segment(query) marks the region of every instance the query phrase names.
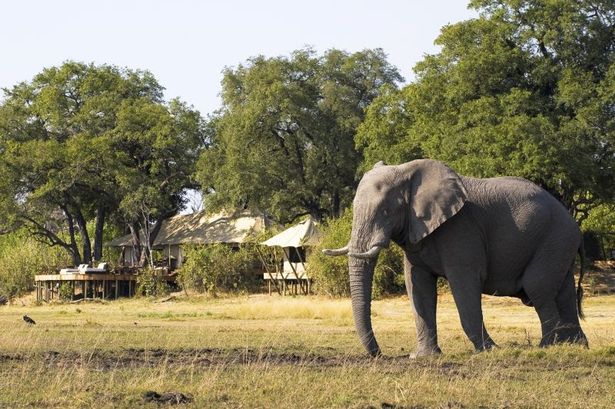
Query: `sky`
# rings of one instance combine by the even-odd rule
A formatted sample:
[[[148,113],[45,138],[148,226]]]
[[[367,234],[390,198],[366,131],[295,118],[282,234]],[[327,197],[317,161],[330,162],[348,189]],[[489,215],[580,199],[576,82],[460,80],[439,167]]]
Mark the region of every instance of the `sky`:
[[[434,42],[442,26],[478,16],[475,11],[466,9],[468,0],[312,0],[299,2],[290,0],[226,0],[220,1],[172,0],[98,0],[22,0],[18,1],[0,0],[0,88],[9,88],[22,81],[29,81],[44,68],[59,65],[68,60],[149,70],[166,89],[165,99],[178,97],[207,116],[221,106],[219,95],[223,68],[236,66],[254,56],[263,55],[268,57],[287,56],[294,50],[310,46],[320,53],[332,48],[353,52],[369,48],[382,48],[388,56],[388,61],[399,69],[407,82],[413,79],[412,68],[424,55],[437,52]]]

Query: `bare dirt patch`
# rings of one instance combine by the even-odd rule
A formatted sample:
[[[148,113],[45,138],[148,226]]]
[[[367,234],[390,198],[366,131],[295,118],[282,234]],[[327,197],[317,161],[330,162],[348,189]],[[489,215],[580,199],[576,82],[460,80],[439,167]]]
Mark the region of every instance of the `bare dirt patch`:
[[[12,361],[20,361],[24,360],[23,356],[19,354],[0,354],[0,363]]]
[[[258,365],[265,366],[276,366],[291,365],[319,368],[380,365],[389,370],[406,370],[410,364],[414,367],[428,367],[442,373],[455,376],[459,374],[463,365],[436,359],[411,359],[410,355],[392,356],[382,356],[374,359],[364,355],[327,355],[301,354],[290,352],[280,352],[272,350],[240,349],[181,349],[177,350],[155,349],[131,349],[116,351],[97,350],[84,352],[62,351],[49,351],[31,354],[0,354],[0,363],[8,361],[22,361],[41,360],[47,368],[65,368],[73,366],[86,366],[95,370],[108,371],[126,368],[157,367],[162,365],[179,366],[214,367]]]
[[[455,356],[446,355],[415,359],[408,355],[370,357],[366,355],[342,355],[287,352],[270,349],[263,350],[246,348],[222,349],[211,348],[195,349],[152,349],[130,348],[116,351],[103,350],[77,351],[50,351],[28,354],[0,354],[0,364],[7,362],[39,362],[47,368],[54,370],[59,370],[77,367],[85,367],[98,371],[106,372],[122,369],[169,367],[227,368],[241,366],[264,367],[294,366],[312,368],[342,368],[357,367],[366,368],[377,367],[380,372],[392,374],[404,373],[410,368],[417,370],[424,369],[448,378],[473,378],[481,375],[475,368],[485,364],[481,359],[474,359],[473,355]],[[539,366],[545,370],[554,370],[565,369],[570,365],[577,367],[581,362],[555,359],[542,359],[538,356],[547,352],[529,347],[514,348],[514,352],[509,356],[502,356],[498,363],[500,370],[499,377],[506,380],[512,376],[518,366]],[[611,358],[601,359],[600,365],[611,366],[615,363]],[[516,356],[524,352],[529,355],[524,358]]]
[[[193,398],[180,392],[171,392],[159,393],[155,391],[148,391],[142,394],[143,400],[146,402],[152,402],[164,405],[171,405],[186,404],[192,402]]]
[[[86,354],[49,352],[45,354],[44,358],[48,365],[63,364],[67,361],[79,361],[86,358],[89,366],[94,366],[102,370],[106,370],[129,367],[152,367],[164,364],[182,366],[206,366],[263,365],[297,365],[319,367],[324,367],[357,365],[369,363],[371,359],[367,357],[355,356],[340,357],[336,356],[302,355],[290,352],[275,352],[271,350],[239,349],[186,349],[176,350],[154,349],[131,349],[116,352],[96,351]]]

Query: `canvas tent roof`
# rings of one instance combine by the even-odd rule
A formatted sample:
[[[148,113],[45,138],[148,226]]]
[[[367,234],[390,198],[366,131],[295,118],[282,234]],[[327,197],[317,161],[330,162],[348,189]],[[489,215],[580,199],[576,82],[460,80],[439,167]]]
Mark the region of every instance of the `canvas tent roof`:
[[[153,248],[159,248],[170,245],[191,244],[236,243],[243,243],[251,233],[261,231],[269,227],[270,222],[263,214],[249,211],[241,211],[231,214],[223,214],[207,215],[203,212],[186,215],[178,215],[163,221],[159,232],[154,242]],[[109,247],[124,247],[133,245],[132,238],[129,234],[105,243]]]
[[[225,243],[243,243],[251,233],[263,231],[269,224],[264,215],[245,211],[229,215],[221,214],[208,216],[203,213],[183,216],[176,216],[167,220],[163,224],[153,246],[159,246],[179,244],[202,244]]]
[[[311,218],[309,218],[304,221],[287,229],[262,243],[261,244],[268,246],[291,247],[297,247],[310,246],[316,244],[320,236],[320,232],[315,221]]]
[[[126,234],[128,235],[121,236],[114,239],[110,241],[104,243],[105,246],[110,247],[125,247],[132,246],[133,244],[132,238],[131,234]]]

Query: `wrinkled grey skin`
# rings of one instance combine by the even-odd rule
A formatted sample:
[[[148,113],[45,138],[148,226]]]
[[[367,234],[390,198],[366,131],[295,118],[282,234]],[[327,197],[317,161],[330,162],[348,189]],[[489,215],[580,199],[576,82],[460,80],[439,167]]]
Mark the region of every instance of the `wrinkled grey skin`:
[[[518,297],[527,305],[534,306],[540,319],[542,330],[541,346],[562,342],[576,342],[587,345],[587,340],[579,324],[580,294],[577,301],[572,270],[574,259],[581,243],[581,235],[577,225],[564,207],[546,191],[528,181],[518,178],[477,179],[460,176],[440,162],[429,160],[417,160],[396,166],[377,165],[361,179],[353,204],[353,222],[351,238],[347,247],[335,250],[324,250],[325,254],[334,255],[348,254],[352,306],[356,329],[366,350],[373,356],[381,354],[371,326],[371,294],[374,269],[380,249],[387,247],[392,240],[405,251],[405,277],[407,289],[414,308],[418,344],[415,356],[422,356],[441,352],[437,340],[436,317],[436,277],[448,279],[464,331],[477,350],[489,349],[496,346],[484,326],[480,294]]]

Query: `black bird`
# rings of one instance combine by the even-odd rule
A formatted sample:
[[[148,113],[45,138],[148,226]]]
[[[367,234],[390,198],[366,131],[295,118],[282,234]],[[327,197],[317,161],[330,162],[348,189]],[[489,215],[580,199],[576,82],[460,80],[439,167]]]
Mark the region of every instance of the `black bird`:
[[[34,320],[26,315],[25,316],[24,314],[23,319],[27,324],[31,325],[35,325],[37,323]]]

